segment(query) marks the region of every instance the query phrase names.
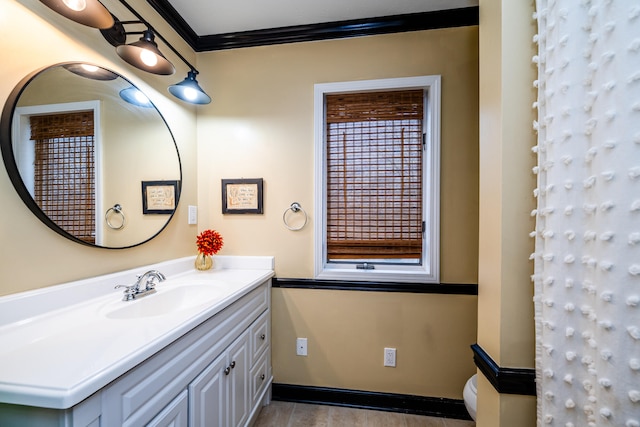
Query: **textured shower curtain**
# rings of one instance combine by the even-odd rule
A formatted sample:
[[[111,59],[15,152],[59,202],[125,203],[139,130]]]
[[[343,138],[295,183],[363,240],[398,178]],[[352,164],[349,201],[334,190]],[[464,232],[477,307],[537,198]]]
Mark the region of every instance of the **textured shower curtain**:
[[[534,268],[536,323],[536,359],[538,402],[538,425],[572,427],[603,426],[640,427],[640,0],[537,0],[536,5],[538,55],[532,59],[538,64],[538,100],[534,105],[538,110],[538,118],[534,125],[538,132],[538,144],[532,149],[538,154],[538,164],[533,171],[538,175],[536,218]]]

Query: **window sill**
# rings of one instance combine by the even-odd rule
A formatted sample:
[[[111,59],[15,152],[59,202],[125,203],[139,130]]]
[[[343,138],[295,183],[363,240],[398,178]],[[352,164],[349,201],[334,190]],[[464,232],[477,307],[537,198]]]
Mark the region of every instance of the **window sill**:
[[[413,283],[439,283],[439,278],[434,274],[429,274],[424,268],[420,267],[397,269],[385,269],[377,265],[376,269],[368,270],[363,269],[361,270],[353,268],[324,268],[320,273],[316,274],[316,279],[321,280],[361,281],[388,282]]]

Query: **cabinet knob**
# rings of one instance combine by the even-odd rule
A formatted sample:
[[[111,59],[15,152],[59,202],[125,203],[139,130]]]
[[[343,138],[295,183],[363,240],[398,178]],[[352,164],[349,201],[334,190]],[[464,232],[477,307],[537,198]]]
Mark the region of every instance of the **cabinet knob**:
[[[229,375],[231,369],[229,368],[231,367],[226,367],[224,371],[225,375]]]
[[[230,366],[232,369],[235,368],[236,364],[236,362],[234,361],[232,361]]]
[[[265,378],[265,374],[262,374],[260,377],[261,380],[263,381]]]
[[[265,334],[261,334],[260,339],[265,340],[266,336]]]

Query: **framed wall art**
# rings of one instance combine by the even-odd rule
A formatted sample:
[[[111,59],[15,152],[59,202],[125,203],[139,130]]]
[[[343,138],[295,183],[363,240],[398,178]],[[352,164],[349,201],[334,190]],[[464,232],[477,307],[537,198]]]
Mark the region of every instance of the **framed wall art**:
[[[257,179],[222,179],[222,214],[263,214],[263,178]]]
[[[143,214],[172,214],[175,210],[179,193],[179,182],[174,180],[175,181],[142,181],[142,190]]]

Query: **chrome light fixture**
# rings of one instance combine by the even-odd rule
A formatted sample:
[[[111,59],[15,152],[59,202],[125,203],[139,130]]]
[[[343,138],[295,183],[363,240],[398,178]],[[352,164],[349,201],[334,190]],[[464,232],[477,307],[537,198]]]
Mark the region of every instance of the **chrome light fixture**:
[[[192,70],[188,72],[187,76],[182,82],[169,86],[168,91],[176,97],[186,102],[196,104],[210,104],[211,99],[198,84],[196,77],[198,71],[192,68]]]
[[[102,29],[111,28],[114,24],[114,20],[108,9],[98,0],[39,0],[44,4],[56,12],[78,23],[95,28]]]

